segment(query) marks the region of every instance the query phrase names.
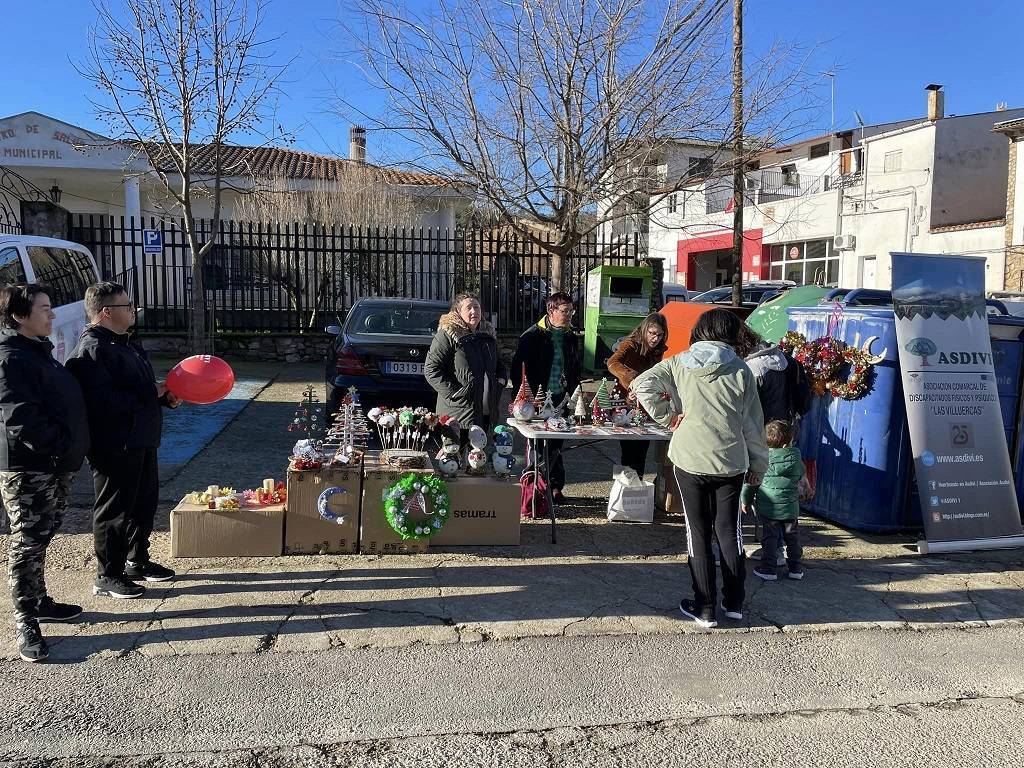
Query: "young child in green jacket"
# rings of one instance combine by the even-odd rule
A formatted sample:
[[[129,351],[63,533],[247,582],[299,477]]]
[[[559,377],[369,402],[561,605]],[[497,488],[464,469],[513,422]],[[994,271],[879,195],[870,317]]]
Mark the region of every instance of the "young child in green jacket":
[[[780,533],[786,547],[789,578],[799,580],[803,578],[802,555],[798,527],[800,483],[805,471],[799,448],[793,446],[794,430],[788,421],[772,420],[765,427],[768,449],[768,467],[759,486],[745,485],[742,490],[741,501],[744,514],[750,513],[752,506],[762,525],[762,555],[760,564],[753,569],[755,575],[765,581],[777,581],[775,566]]]

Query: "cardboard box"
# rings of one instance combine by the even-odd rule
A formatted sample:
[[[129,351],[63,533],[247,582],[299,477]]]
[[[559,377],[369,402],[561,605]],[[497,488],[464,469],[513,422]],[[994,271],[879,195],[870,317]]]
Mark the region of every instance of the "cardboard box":
[[[361,500],[362,467],[358,464],[350,467],[326,468],[314,470],[299,470],[289,469],[287,479],[287,511],[285,521],[283,550],[285,554],[347,554],[358,552],[359,523]],[[317,505],[321,492],[330,487],[342,487],[347,493],[332,495],[329,509],[345,518],[343,523],[326,520],[320,516]]]
[[[520,541],[520,487],[517,482],[490,477],[469,477],[461,476],[447,484],[451,503],[452,515],[443,528],[431,538],[432,545],[518,545]]]
[[[170,516],[172,556],[177,558],[247,556],[276,556],[281,555],[285,513],[283,505],[270,505],[258,508],[245,508],[237,510],[212,510],[189,502],[184,498],[172,511]]]
[[[433,468],[400,470],[382,463],[378,454],[368,453],[364,461],[362,504],[360,515],[360,530],[359,551],[363,554],[413,554],[427,551],[428,540],[404,540],[390,527],[383,510],[383,497],[386,490],[403,476],[411,472],[419,474],[434,474]]]

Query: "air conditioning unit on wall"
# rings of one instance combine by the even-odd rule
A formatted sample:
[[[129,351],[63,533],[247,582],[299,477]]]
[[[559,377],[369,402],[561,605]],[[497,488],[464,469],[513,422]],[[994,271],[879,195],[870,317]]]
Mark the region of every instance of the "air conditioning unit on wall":
[[[833,238],[833,249],[841,251],[853,250],[856,246],[856,237],[853,235],[840,235]]]

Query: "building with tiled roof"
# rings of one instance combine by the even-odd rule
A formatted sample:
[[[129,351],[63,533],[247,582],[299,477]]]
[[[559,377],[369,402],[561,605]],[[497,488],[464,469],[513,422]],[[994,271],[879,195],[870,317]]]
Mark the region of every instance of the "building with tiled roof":
[[[395,185],[445,187],[450,185],[447,179],[439,175],[372,165],[356,160],[273,146],[247,146],[232,145],[222,147],[221,163],[230,176],[303,180],[337,181],[343,177],[347,169],[358,164],[381,182]],[[213,175],[216,165],[216,159],[213,145],[198,145],[193,147],[196,174]],[[166,172],[174,170],[174,165],[164,145],[150,145],[150,151],[163,160],[156,167]]]
[[[17,183],[0,181],[0,227],[12,216],[17,216],[19,194],[45,195],[73,214],[90,214],[111,219],[177,216],[158,182],[157,171],[176,181],[176,167],[165,146],[152,144],[147,147],[117,141],[37,112],[27,112],[0,119],[0,172],[0,179],[17,179]],[[470,189],[439,174],[367,164],[364,130],[353,127],[350,139],[350,157],[336,157],[283,147],[227,145],[221,148],[225,180],[222,195],[222,220],[240,219],[253,188],[280,196],[331,195],[331,190],[359,186],[362,193],[372,196],[375,188],[408,201],[399,209],[409,212],[395,226],[453,229],[456,214],[470,202]],[[216,164],[214,145],[193,145],[193,173],[200,186],[211,186]],[[212,205],[209,197],[201,194],[195,198],[194,215],[199,219],[211,217]],[[340,220],[326,223],[349,224]]]

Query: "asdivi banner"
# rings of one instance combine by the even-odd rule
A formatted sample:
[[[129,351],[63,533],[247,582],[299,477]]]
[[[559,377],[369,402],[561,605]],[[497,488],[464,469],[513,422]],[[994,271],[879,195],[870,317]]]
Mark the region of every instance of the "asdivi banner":
[[[892,288],[906,409],[926,534],[929,542],[969,542],[973,540],[1020,536],[1022,531],[1009,456],[1000,408],[984,294],[985,258],[979,257],[893,253],[892,258]]]

